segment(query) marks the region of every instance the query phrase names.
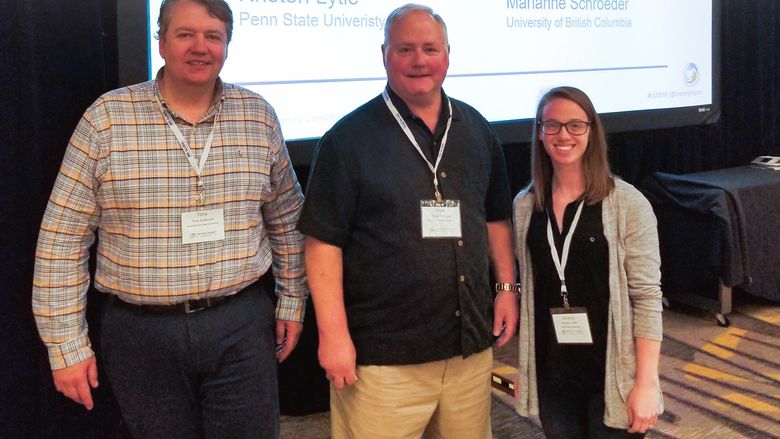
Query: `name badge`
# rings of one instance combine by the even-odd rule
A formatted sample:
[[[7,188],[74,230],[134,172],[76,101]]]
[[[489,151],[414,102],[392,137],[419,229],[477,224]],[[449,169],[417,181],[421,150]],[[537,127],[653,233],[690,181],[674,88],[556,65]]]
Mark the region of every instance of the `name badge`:
[[[222,207],[217,209],[213,209],[189,212],[183,212],[181,215],[182,239],[182,244],[191,244],[203,242],[224,240],[225,236],[224,215]]]
[[[459,200],[444,200],[440,203],[435,200],[421,200],[421,214],[422,238],[458,238],[462,237],[461,226],[460,205]]]
[[[586,308],[581,307],[567,308],[551,308],[550,311],[558,344],[593,344]]]

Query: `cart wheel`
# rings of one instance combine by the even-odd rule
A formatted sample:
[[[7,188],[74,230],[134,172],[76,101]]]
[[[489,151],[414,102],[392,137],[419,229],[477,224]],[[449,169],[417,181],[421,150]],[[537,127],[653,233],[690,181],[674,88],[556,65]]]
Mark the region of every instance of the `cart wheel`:
[[[728,327],[730,326],[730,322],[728,318],[724,314],[716,313],[716,318],[718,326],[723,327]]]

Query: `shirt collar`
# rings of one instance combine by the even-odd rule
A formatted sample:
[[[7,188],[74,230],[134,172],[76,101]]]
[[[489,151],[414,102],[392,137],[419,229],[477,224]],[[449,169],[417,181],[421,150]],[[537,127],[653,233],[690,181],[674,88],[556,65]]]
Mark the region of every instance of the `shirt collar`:
[[[215,85],[216,91],[213,102],[201,120],[206,120],[214,116],[221,104],[226,98],[223,83],[220,77],[217,77]],[[160,82],[164,75],[164,67],[162,67],[158,70],[153,83],[154,95],[171,114],[177,114],[168,107],[167,103],[160,90]]]
[[[411,111],[401,97],[396,94],[387,83],[386,88],[391,101],[396,107],[401,115],[405,119],[419,119]],[[449,116],[449,106],[445,104],[448,99],[448,97],[442,88],[441,91],[441,96],[443,105],[441,107],[440,114],[437,123],[437,131],[443,131],[443,127],[446,126],[447,120]],[[453,122],[458,120],[458,114],[454,105],[452,109],[453,113]],[[442,126],[441,130],[438,129]]]

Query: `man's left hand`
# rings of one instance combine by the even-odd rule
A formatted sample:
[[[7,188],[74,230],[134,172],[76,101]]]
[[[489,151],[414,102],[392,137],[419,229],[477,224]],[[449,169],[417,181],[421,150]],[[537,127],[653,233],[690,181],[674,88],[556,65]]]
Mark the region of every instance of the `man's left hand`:
[[[302,331],[303,325],[301,322],[282,320],[276,320],[275,333],[275,341],[277,348],[276,356],[279,363],[282,363],[290,354],[296,346]]]
[[[501,347],[511,340],[515,334],[517,328],[518,318],[518,297],[512,292],[507,292],[499,291],[494,302],[494,314],[493,335],[498,337],[495,343],[495,347]]]

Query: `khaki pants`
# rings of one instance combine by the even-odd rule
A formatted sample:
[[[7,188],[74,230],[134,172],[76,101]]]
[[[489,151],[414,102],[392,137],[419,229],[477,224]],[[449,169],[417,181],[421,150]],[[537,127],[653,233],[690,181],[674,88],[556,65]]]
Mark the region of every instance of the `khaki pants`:
[[[338,389],[331,385],[330,393],[332,439],[417,439],[422,437],[452,439],[492,439],[490,420],[491,396],[491,372],[493,364],[492,348],[484,351],[465,358],[458,356],[445,360],[413,365],[389,366],[357,366],[358,381],[354,385]]]

